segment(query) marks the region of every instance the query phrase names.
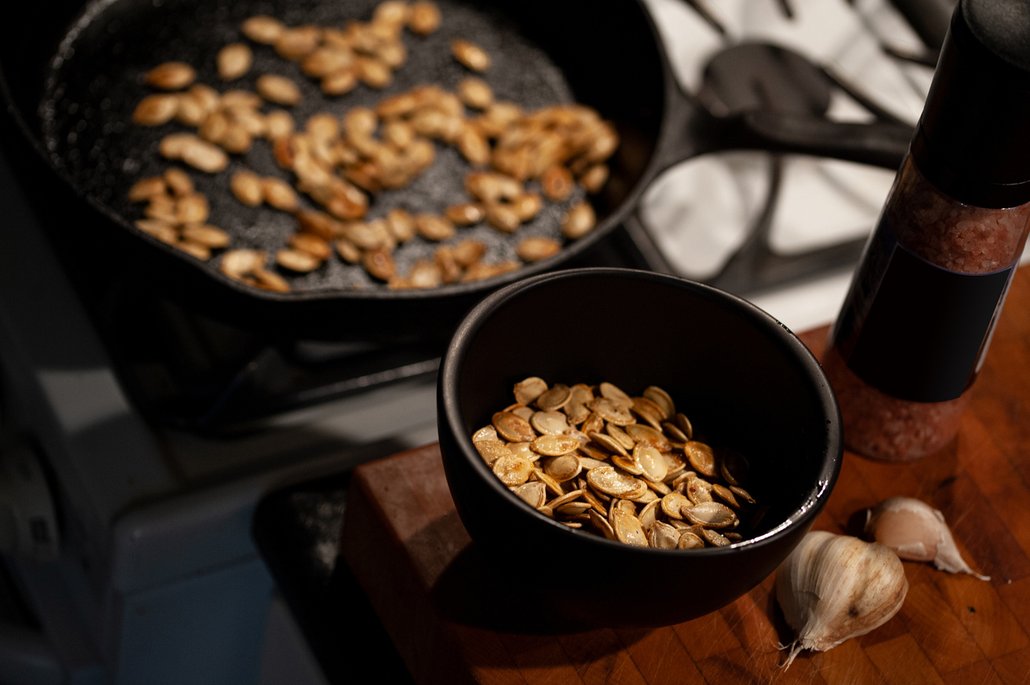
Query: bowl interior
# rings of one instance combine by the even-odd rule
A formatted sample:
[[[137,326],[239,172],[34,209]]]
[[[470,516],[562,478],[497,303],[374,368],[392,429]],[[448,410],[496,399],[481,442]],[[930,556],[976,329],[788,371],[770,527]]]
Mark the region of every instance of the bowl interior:
[[[743,300],[703,285],[651,273],[609,269],[582,269],[541,276],[513,286],[487,299],[470,316],[451,353],[457,360],[453,378],[456,415],[448,417],[464,451],[487,481],[495,478],[476,453],[467,436],[490,422],[492,414],[513,402],[513,384],[528,376],[540,376],[550,384],[610,381],[634,396],[650,384],[664,388],[693,423],[696,438],[742,454],[750,464],[744,485],[766,510],[748,537],[753,540],[811,512],[818,495],[829,491],[840,465],[840,427],[835,399],[818,365],[798,339],[778,322]]]

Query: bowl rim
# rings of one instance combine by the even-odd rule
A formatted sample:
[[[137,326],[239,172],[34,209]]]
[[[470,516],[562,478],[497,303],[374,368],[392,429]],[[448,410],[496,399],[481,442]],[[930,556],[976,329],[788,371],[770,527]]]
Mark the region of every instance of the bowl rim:
[[[703,283],[676,276],[637,269],[601,267],[585,267],[554,271],[518,281],[490,294],[468,312],[456,330],[442,360],[439,375],[439,394],[447,428],[454,437],[453,443],[479,476],[506,501],[516,506],[530,518],[573,536],[587,544],[599,544],[628,553],[649,555],[702,556],[719,556],[771,545],[800,527],[807,529],[824,506],[837,481],[843,461],[842,421],[836,396],[817,359],[792,330],[760,307],[739,296]],[[727,546],[687,550],[670,550],[630,545],[568,527],[531,508],[498,480],[475,449],[461,422],[457,392],[459,372],[472,342],[491,314],[505,303],[527,291],[558,281],[598,276],[602,277],[635,279],[657,282],[725,302],[749,316],[756,324],[784,342],[788,350],[793,353],[812,382],[827,417],[827,455],[818,471],[814,487],[806,493],[804,501],[782,521],[760,535],[733,543]]]

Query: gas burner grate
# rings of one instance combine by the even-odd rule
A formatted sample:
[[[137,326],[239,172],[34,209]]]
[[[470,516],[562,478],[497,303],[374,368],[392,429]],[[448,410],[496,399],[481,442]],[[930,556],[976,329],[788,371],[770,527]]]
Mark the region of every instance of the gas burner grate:
[[[874,138],[880,125],[913,130],[955,1],[951,0],[853,0],[763,0],[753,3],[649,0],[679,80],[699,106],[721,115],[753,111],[769,111],[868,124]],[[855,266],[901,159],[901,152],[876,168],[825,159],[737,151],[699,157],[672,169],[656,183],[628,227],[659,269],[697,280],[746,296],[818,278]]]

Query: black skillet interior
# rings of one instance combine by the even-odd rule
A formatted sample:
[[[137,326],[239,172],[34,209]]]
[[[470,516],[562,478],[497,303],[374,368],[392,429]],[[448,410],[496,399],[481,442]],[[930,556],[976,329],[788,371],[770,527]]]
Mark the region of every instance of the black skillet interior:
[[[405,34],[410,57],[384,92],[364,88],[330,101],[295,66],[280,59],[271,48],[257,47],[255,69],[240,81],[222,86],[214,72],[215,53],[223,44],[242,39],[237,27],[246,16],[269,13],[289,24],[341,25],[349,19],[368,20],[375,3],[370,0],[258,0],[243,2],[228,0],[107,0],[86,5],[64,0],[57,3],[21,3],[20,20],[3,22],[2,61],[9,91],[17,111],[54,166],[107,221],[138,237],[153,264],[175,262],[178,272],[200,269],[212,288],[244,290],[248,296],[271,301],[317,302],[409,299],[419,301],[478,294],[517,277],[551,268],[585,249],[613,227],[638,196],[657,143],[668,76],[650,21],[638,1],[606,2],[602,10],[588,0],[500,0],[487,4],[440,0],[444,23],[439,31],[425,39]],[[284,298],[243,288],[220,276],[214,260],[204,265],[137,232],[130,224],[142,211],[126,202],[125,191],[132,182],[169,166],[155,151],[161,135],[183,127],[175,123],[146,130],[129,124],[132,108],[148,90],[140,81],[143,71],[166,60],[183,60],[199,68],[199,80],[222,89],[252,88],[255,75],[266,71],[291,76],[304,89],[305,101],[293,112],[299,123],[315,111],[339,112],[428,81],[452,88],[466,74],[450,57],[448,43],[456,37],[470,38],[487,49],[495,61],[486,78],[498,96],[531,107],[574,100],[592,106],[617,126],[621,139],[606,189],[592,199],[601,224],[595,234],[570,244],[556,257],[487,284],[460,284],[422,292],[391,291],[372,283],[362,271],[334,259],[313,274],[289,278],[295,292]],[[276,250],[295,226],[291,217],[273,210],[244,208],[228,194],[228,177],[240,165],[283,177],[264,142],[259,142],[225,172],[210,176],[192,174],[212,203],[212,221],[233,233],[235,245]],[[370,216],[377,216],[396,205],[415,211],[437,211],[464,198],[462,180],[466,166],[453,149],[438,147],[436,164],[408,188],[376,195]],[[459,237],[477,237],[488,243],[490,259],[512,258],[516,239],[484,226],[463,230]],[[551,205],[517,235],[556,235],[564,205]],[[399,258],[401,268],[431,252],[432,245],[418,244],[405,248]]]

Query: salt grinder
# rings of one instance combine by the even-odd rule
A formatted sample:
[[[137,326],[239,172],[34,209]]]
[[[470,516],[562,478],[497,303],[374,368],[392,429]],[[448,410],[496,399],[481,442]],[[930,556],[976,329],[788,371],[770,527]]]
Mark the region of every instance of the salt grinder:
[[[825,367],[839,399],[847,448],[870,458],[895,461],[913,460],[943,449],[956,435],[970,391],[983,360],[1030,228],[1030,4],[1024,0],[960,0],[951,21],[920,121],[877,224],[867,244],[832,332]]]

